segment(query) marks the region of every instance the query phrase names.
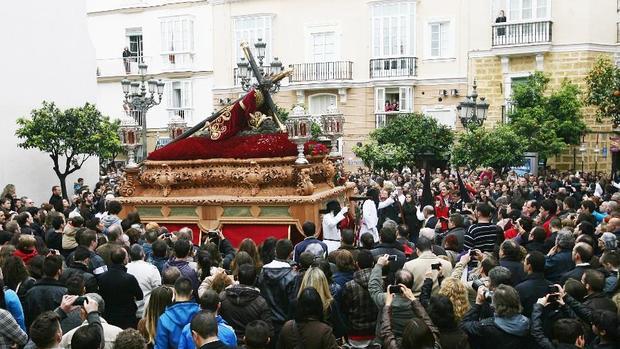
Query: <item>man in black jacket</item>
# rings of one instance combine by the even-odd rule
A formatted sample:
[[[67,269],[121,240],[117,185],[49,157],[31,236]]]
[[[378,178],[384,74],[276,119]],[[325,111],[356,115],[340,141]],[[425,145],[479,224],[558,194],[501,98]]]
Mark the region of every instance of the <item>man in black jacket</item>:
[[[61,195],[61,190],[60,186],[53,186],[52,189],[52,194],[48,202],[54,207],[55,211],[59,213],[63,213],[64,208],[63,205],[63,199]]]
[[[527,274],[524,280],[515,287],[519,294],[521,303],[523,308],[523,314],[529,317],[531,314],[533,305],[537,302],[538,299],[549,293],[549,286],[553,284],[544,278],[545,257],[541,252],[533,251],[526,256],[524,263],[524,269]]]
[[[587,294],[584,300],[583,304],[594,310],[604,310],[617,313],[617,307],[615,303],[602,292],[605,284],[605,279],[604,274],[596,270],[589,269],[585,271],[581,279],[582,283],[585,287]]]
[[[80,275],[83,279],[86,293],[96,293],[98,289],[97,280],[93,274],[89,272],[90,252],[85,246],[78,246],[75,251],[73,261],[69,262],[61,277],[61,281],[66,284],[67,280],[68,280],[75,275]]]
[[[269,336],[273,338],[274,331],[272,319],[272,312],[269,305],[261,295],[260,290],[254,287],[256,280],[256,270],[254,265],[244,264],[239,267],[238,277],[239,284],[226,288],[220,295],[221,303],[220,314],[225,321],[234,329],[238,339],[244,338],[246,325],[255,320],[262,320],[266,322],[271,330]]]
[[[406,256],[402,249],[404,249],[402,245],[396,242],[396,224],[392,225],[384,226],[380,231],[380,243],[375,245],[371,252],[376,261],[380,257],[384,255],[396,256],[396,260],[391,260],[387,268],[383,268],[384,275],[387,273],[388,280],[387,281],[390,285],[394,280],[394,275],[398,270],[402,269],[406,261]]]
[[[580,242],[574,245],[572,252],[572,259],[575,265],[575,268],[563,274],[560,280],[560,284],[564,284],[568,278],[572,278],[580,282],[585,271],[592,268],[589,262],[593,256],[593,247],[584,242]]]
[[[275,259],[271,262],[263,266],[262,271],[258,279],[258,285],[261,294],[271,309],[273,317],[273,324],[275,332],[275,338],[278,338],[281,328],[288,319],[292,318],[291,307],[296,298],[295,289],[295,280],[297,273],[293,269],[288,261],[291,256],[293,249],[293,245],[291,241],[287,239],[281,239],[276,242],[275,249]]]
[[[137,324],[136,312],[137,308],[135,301],[143,299],[143,293],[135,277],[127,272],[125,265],[127,264],[128,258],[126,250],[119,246],[115,246],[111,253],[110,259],[112,263],[107,271],[100,275],[98,280],[100,293],[106,304],[104,318],[111,324],[124,329],[131,327],[135,328]]]
[[[44,312],[53,310],[60,306],[63,297],[67,292],[67,288],[59,280],[63,272],[63,261],[61,256],[53,255],[45,258],[42,269],[43,277],[25,294],[24,309],[24,314],[28,328],[38,315]]]

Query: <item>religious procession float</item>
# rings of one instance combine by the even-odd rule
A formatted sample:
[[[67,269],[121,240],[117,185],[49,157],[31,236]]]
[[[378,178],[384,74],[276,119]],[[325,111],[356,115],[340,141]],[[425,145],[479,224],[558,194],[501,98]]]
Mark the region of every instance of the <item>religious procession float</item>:
[[[256,62],[248,46],[245,42],[241,46],[247,60],[246,65],[248,93],[187,131],[180,129],[170,143],[150,153],[141,164],[128,164],[119,188],[123,207],[122,216],[137,210],[143,222],[156,222],[172,231],[185,227],[193,229],[195,243],[199,243],[202,235],[212,230],[220,230],[236,247],[242,239],[249,237],[259,243],[269,236],[297,241],[303,238],[302,223],[312,220],[320,231],[320,212],[331,199],[346,204],[354,188],[341,174],[341,157],[337,152],[336,139],[342,136],[344,118],[333,106],[319,121],[323,142],[310,140],[313,122],[300,105],[292,109],[286,121],[281,121],[271,95],[278,90],[280,80],[292,73],[291,69],[266,72]],[[124,128],[121,137],[124,143],[135,142],[137,128]],[[332,142],[332,150],[326,142]]]

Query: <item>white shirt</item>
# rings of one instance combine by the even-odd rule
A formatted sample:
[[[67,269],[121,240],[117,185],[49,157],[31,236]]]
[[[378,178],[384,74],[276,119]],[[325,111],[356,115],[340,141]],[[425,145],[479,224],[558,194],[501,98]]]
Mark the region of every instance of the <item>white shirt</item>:
[[[379,241],[379,237],[377,228],[378,218],[377,210],[381,209],[393,204],[394,202],[393,198],[391,197],[380,203],[377,208],[374,201],[369,199],[364,202],[362,208],[362,225],[360,231],[360,236],[367,232],[369,232],[373,235],[375,243]]]
[[[341,221],[345,218],[344,214],[347,209],[343,208],[339,213],[335,215],[331,212],[323,215],[322,225],[323,233],[323,240],[331,240],[340,241],[340,232],[337,225]]]
[[[121,328],[109,324],[102,318],[100,318],[103,329],[103,335],[105,342],[104,349],[112,349],[114,345],[116,338],[119,333],[123,331]],[[58,348],[71,349],[71,341],[73,336],[78,329],[89,324],[85,320],[82,325],[64,334]]]
[[[144,309],[149,300],[151,291],[157,287],[161,286],[161,276],[157,268],[153,265],[147,262],[141,260],[139,261],[132,261],[126,265],[127,272],[136,278],[144,295],[143,300],[136,301],[137,310],[136,315],[139,319],[143,317]]]

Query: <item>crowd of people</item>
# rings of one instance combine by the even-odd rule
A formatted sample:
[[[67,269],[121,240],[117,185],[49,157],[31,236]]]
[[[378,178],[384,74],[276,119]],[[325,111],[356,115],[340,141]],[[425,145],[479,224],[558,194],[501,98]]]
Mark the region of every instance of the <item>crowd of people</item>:
[[[257,244],[249,235],[235,248],[220,231],[196,232],[187,227],[173,232],[153,222],[142,222],[137,211],[119,217],[122,209],[107,178],[91,188],[77,181],[72,200],[63,199],[59,187],[54,187],[47,203],[36,203],[26,197],[17,197],[15,186],[7,185],[0,199],[0,304],[0,347],[53,348],[288,348],[456,348],[620,348],[620,297],[618,240],[620,236],[620,184],[590,175],[553,173],[543,176],[498,175],[493,169],[463,173],[406,169],[382,174],[358,171],[347,178],[357,185],[348,203],[328,202],[319,222],[303,222],[303,241],[269,238]]]

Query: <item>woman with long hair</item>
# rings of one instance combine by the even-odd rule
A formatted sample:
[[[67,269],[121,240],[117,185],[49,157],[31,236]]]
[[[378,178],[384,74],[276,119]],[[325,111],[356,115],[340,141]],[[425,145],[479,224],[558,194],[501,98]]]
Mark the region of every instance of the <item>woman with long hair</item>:
[[[313,286],[300,290],[297,305],[295,319],[287,321],[282,328],[277,343],[277,349],[295,349],[301,347],[308,349],[333,349],[337,348],[336,339],[330,326],[324,322],[325,314],[322,310],[323,302],[319,293]]]
[[[402,212],[404,216],[403,221],[407,226],[409,230],[409,240],[415,243],[419,235],[419,232],[422,226],[422,221],[418,220],[417,215],[417,209],[416,204],[413,193],[407,193],[405,196],[405,201],[402,207]]]
[[[465,286],[462,281],[456,278],[452,277],[448,277],[443,280],[438,294],[444,296],[448,297],[451,302],[453,306],[454,316],[456,322],[458,323],[469,309],[470,305],[468,298],[468,292]]]
[[[159,318],[164,312],[167,306],[171,305],[173,302],[173,289],[167,286],[160,286],[152,290],[147,306],[146,304],[144,316],[138,323],[138,329],[148,343],[148,348],[153,348],[157,331],[157,325]]]
[[[16,292],[20,299],[23,300],[27,291],[35,284],[36,280],[30,276],[30,274],[25,264],[22,259],[16,256],[11,256],[6,259],[2,268],[2,273],[3,271],[5,285],[10,289]]]
[[[304,274],[298,294],[298,299],[305,289],[309,287],[316,289],[321,299],[321,307],[325,316],[325,321],[332,326],[335,338],[342,338],[346,333],[346,328],[340,313],[338,304],[337,303],[332,296],[327,278],[321,269],[317,267],[310,267]]]
[[[256,243],[250,238],[245,238],[240,243],[238,251],[241,252],[247,252],[251,256],[254,261],[254,264],[258,275],[263,264]]]

